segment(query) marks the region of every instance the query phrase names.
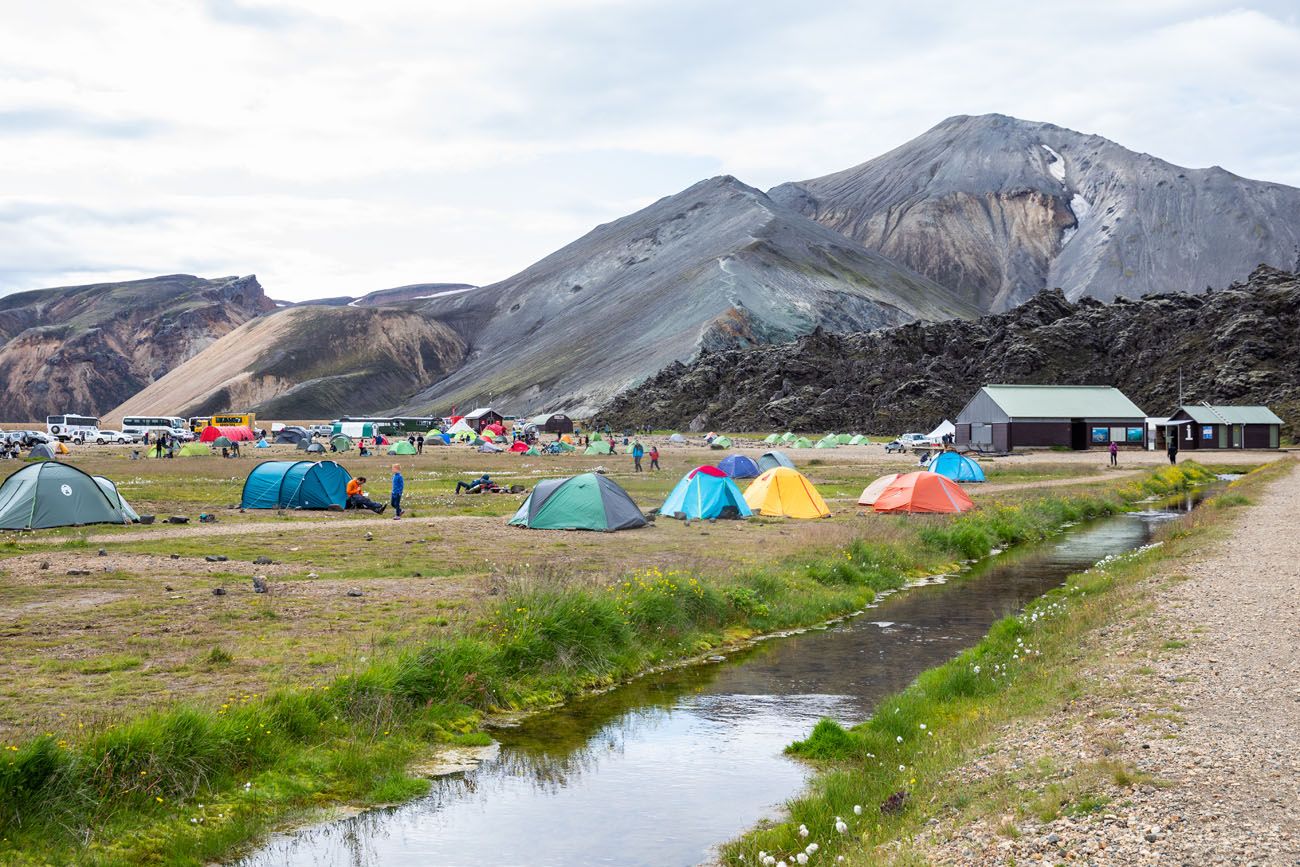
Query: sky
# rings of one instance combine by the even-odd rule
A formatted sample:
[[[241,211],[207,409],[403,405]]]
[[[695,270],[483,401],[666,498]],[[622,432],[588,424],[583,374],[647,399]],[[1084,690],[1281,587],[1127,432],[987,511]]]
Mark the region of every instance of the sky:
[[[901,144],[951,115],[997,112],[1091,132],[1184,166],[1220,165],[1241,175],[1300,186],[1300,6],[1293,1],[1228,3],[1205,0],[1089,0],[1085,2],[892,2],[481,0],[473,3],[331,0],[62,0],[46,3],[0,0],[0,292],[179,273],[214,277],[255,273],[272,297],[293,300],[348,295],[417,282],[490,283],[507,277],[593,228],[711,176],[727,173],[759,188],[845,169]]]

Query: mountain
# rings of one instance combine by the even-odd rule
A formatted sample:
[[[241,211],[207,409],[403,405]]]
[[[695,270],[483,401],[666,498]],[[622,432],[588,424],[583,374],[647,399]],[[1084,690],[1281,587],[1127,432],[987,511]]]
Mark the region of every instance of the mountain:
[[[446,295],[452,295],[467,292],[478,287],[471,284],[455,283],[421,283],[373,291],[362,296],[338,296],[294,302],[278,300],[275,303],[278,308],[301,306],[366,307],[398,305],[407,302],[416,302]]]
[[[505,281],[473,291],[431,300],[422,310],[456,329],[469,346],[465,366],[404,402],[408,412],[497,403],[520,413],[550,408],[583,415],[670,362],[691,358],[698,350],[784,341],[819,327],[833,331],[863,330],[907,322],[976,315],[976,309],[935,283],[772,201],[767,195],[728,176],[709,179],[593,231]]]
[[[872,333],[835,335],[819,330],[790,344],[706,353],[690,364],[673,364],[644,384],[619,396],[598,418],[597,424],[733,430],[861,431],[882,434],[931,429],[943,418],[953,419],[978,388],[989,383],[1098,384],[1116,385],[1151,415],[1170,414],[1178,405],[1181,372],[1183,403],[1269,404],[1288,424],[1283,433],[1300,436],[1300,367],[1293,356],[1300,329],[1300,275],[1260,266],[1245,282],[1202,294],[1168,293],[1104,303],[1088,297],[1072,302],[1059,290],[1044,291],[1013,311],[972,320],[908,325]]]
[[[205,279],[188,275],[170,275],[135,281],[55,288],[15,293],[0,299],[0,419],[10,422],[40,422],[49,414],[82,413],[97,415],[114,406],[247,321],[275,308],[254,276]]]
[[[419,312],[388,307],[296,306],[259,318],[236,329],[108,413],[106,418],[116,421],[125,415],[152,414],[202,415],[232,409],[250,409],[269,419],[333,418],[342,413],[367,413],[395,405],[427,383],[439,378],[461,362],[465,349],[463,341],[445,325]]]
[[[1114,298],[1226,285],[1262,263],[1281,268],[1294,268],[1300,248],[1300,189],[1242,178],[1219,167],[1187,169],[1129,150],[1102,137],[999,115],[953,117],[890,152],[849,169],[812,180],[783,184],[768,192],[771,198],[942,284],[986,311],[1006,311],[1046,288],[1062,287],[1067,298]]]

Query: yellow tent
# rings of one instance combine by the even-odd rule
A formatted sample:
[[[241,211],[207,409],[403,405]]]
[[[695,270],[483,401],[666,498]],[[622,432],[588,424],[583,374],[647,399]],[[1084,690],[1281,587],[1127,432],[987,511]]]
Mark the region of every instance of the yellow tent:
[[[564,434],[560,437],[560,441],[571,445],[574,444],[574,439],[572,435],[568,434]]]
[[[805,519],[828,517],[830,512],[821,496],[813,485],[798,471],[785,467],[777,467],[763,473],[749,486],[744,495],[745,501],[753,512],[765,516],[780,516]]]
[[[58,441],[55,446],[55,450],[57,454],[68,454],[71,452],[67,447],[62,441]]]

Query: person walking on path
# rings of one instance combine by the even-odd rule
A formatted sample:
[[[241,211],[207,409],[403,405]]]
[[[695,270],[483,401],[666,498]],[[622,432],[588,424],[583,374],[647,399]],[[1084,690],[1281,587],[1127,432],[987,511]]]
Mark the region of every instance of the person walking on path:
[[[422,433],[416,437],[416,444],[417,454],[422,454],[425,442],[426,441]]]
[[[1171,465],[1177,464],[1176,462],[1178,451],[1178,445],[1176,439],[1171,438],[1169,444],[1167,451],[1168,458]]]
[[[394,520],[400,520],[403,514],[401,503],[402,496],[404,492],[404,478],[401,472],[401,468],[400,464],[393,464],[392,469],[393,473],[390,499],[390,503],[395,510]]]
[[[634,463],[634,471],[639,473],[643,471],[642,466],[642,458],[644,454],[644,448],[638,440],[633,442],[631,449],[631,453]]]
[[[1109,446],[1110,466],[1114,467],[1117,466],[1118,446],[1116,442],[1112,441]]]
[[[659,452],[656,446],[652,446],[649,452],[650,464],[650,469],[656,471],[660,470],[659,459]]]

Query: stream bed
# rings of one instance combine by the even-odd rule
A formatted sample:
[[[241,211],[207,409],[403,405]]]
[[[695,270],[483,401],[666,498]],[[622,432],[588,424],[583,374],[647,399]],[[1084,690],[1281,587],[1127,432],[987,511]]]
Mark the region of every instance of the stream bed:
[[[427,795],[397,807],[376,810],[273,837],[261,849],[237,863],[241,867],[386,867],[424,865],[694,865],[708,860],[714,846],[741,833],[766,816],[778,815],[783,802],[799,792],[811,771],[782,752],[824,716],[848,725],[867,719],[878,700],[904,688],[919,674],[982,640],[991,625],[1100,559],[1146,544],[1157,526],[1193,508],[1190,495],[1172,505],[1081,524],[1046,542],[990,557],[957,579],[913,588],[881,600],[864,614],[836,624],[764,641],[715,663],[670,670],[526,719],[520,726],[493,731],[500,749],[472,770],[435,779]]]

